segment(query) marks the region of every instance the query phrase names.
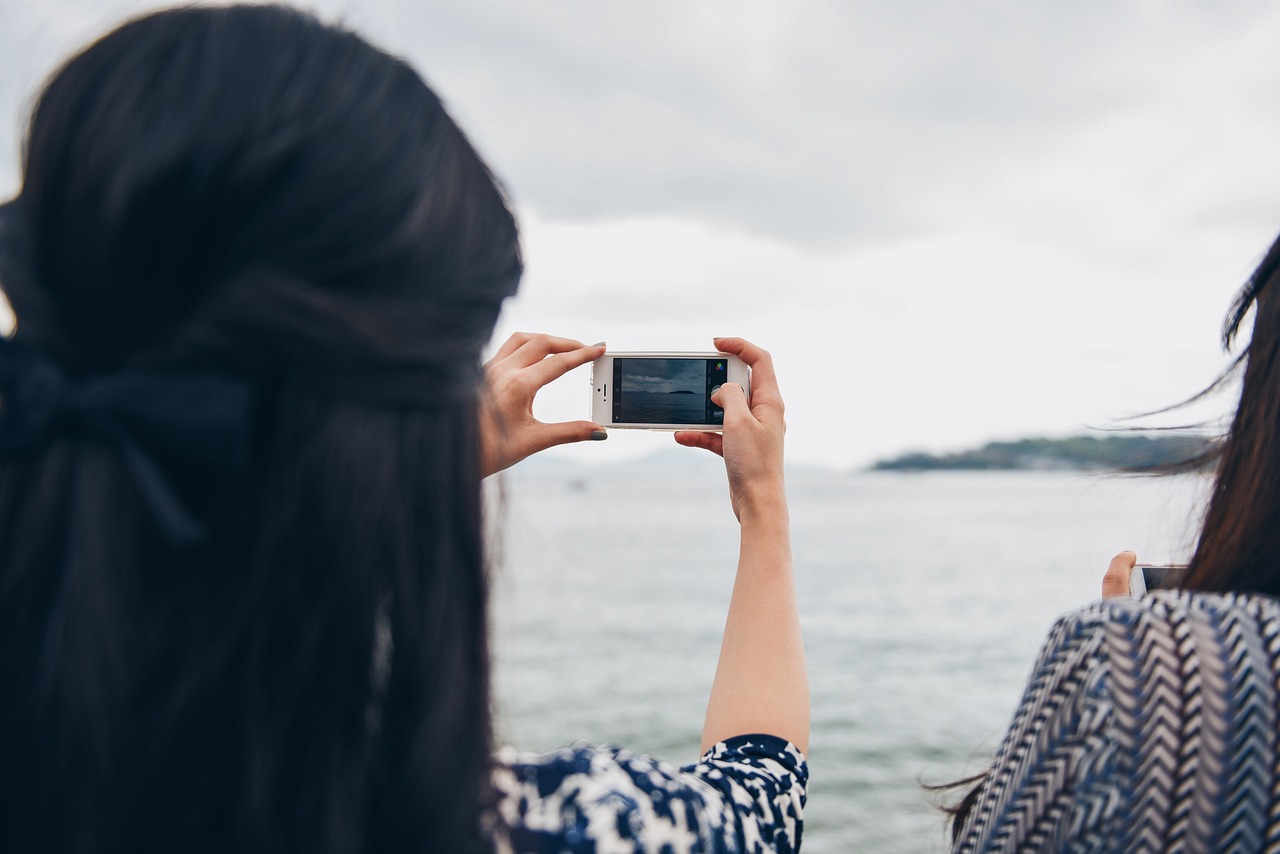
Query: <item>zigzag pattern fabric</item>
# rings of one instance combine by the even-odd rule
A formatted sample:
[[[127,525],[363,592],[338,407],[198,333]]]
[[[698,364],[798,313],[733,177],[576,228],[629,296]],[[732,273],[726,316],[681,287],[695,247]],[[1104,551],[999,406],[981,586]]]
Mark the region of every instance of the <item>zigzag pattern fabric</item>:
[[[1261,595],[1205,594],[1181,591],[1102,601],[1059,620],[1045,643],[1013,721],[953,850],[960,852],[1280,852],[1280,601]]]

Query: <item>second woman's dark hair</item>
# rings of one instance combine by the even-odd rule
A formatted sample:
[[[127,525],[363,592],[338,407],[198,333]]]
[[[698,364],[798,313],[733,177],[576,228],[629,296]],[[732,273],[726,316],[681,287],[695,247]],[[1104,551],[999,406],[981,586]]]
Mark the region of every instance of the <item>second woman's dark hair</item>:
[[[348,33],[282,7],[181,8],[132,21],[83,51],[55,74],[35,106],[25,146],[23,189],[0,223],[0,279],[19,319],[15,340],[57,364],[72,381],[130,371],[233,376],[253,392],[251,457],[238,470],[223,470],[152,450],[176,493],[208,532],[198,546],[176,549],[161,536],[117,447],[74,431],[59,432],[30,452],[0,459],[0,678],[0,849],[85,851],[465,851],[481,846],[491,741],[485,568],[481,532],[476,412],[480,352],[521,272],[515,223],[494,180],[432,92],[407,65]]]
[[[1218,454],[1216,472],[1202,530],[1190,564],[1186,587],[1209,591],[1258,592],[1280,597],[1280,441],[1280,304],[1280,283],[1280,238],[1276,240],[1237,297],[1224,325],[1223,344],[1230,348],[1251,312],[1254,318],[1252,336],[1233,367],[1244,366],[1240,397],[1231,426]]]

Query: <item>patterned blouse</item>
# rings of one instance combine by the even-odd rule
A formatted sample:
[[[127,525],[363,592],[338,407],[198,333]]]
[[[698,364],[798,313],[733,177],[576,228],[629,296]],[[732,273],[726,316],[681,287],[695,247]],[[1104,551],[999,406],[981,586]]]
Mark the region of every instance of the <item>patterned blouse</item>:
[[[960,852],[1105,851],[1148,852],[1280,851],[1280,601],[1261,595],[1204,594],[1181,591],[1103,601],[1060,620],[1046,641],[1018,709],[956,845]]]
[[[499,854],[518,852],[592,852],[598,854],[663,851],[672,854],[795,852],[799,850],[808,772],[804,757],[792,744],[770,735],[751,735],[732,738],[714,745],[697,763],[681,769],[620,749],[568,748],[546,754],[522,754],[508,748],[497,753],[494,780],[497,793],[498,838],[496,848]]]

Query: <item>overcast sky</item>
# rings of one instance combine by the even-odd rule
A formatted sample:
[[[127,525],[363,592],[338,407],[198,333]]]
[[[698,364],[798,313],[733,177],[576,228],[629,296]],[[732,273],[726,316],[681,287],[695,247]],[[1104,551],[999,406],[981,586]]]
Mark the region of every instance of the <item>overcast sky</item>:
[[[1226,363],[1217,338],[1230,298],[1280,227],[1280,4],[1251,0],[1160,0],[815,2],[811,0],[708,0],[595,2],[558,0],[325,0],[311,5],[414,61],[510,188],[523,222],[529,273],[499,332],[543,330],[625,349],[709,349],[711,335],[744,334],[773,351],[789,409],[789,453],[792,460],[849,467],[909,449],[957,449],[993,438],[1067,433],[1177,401],[1200,388]],[[16,191],[19,121],[42,76],[67,52],[132,12],[159,4],[102,0],[0,0],[0,192]],[[588,417],[588,382],[582,374],[548,389],[538,413],[549,418]],[[669,436],[618,435],[575,451],[578,458],[615,459],[667,446]]]

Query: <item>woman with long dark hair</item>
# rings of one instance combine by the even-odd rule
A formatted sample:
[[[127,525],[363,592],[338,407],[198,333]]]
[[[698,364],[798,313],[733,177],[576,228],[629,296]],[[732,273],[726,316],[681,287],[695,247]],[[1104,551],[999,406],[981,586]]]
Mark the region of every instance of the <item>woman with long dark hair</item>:
[[[0,341],[0,832],[0,851],[168,851],[795,850],[806,778],[807,692],[792,585],[782,473],[782,405],[768,354],[739,338],[716,341],[754,366],[753,398],[726,385],[724,435],[680,434],[678,440],[725,455],[734,510],[743,523],[743,551],[703,734],[705,756],[684,771],[618,750],[577,750],[544,756],[494,755],[480,479],[552,444],[602,437],[593,423],[539,424],[529,409],[537,389],[604,350],[543,335],[513,337],[483,370],[479,357],[522,271],[516,224],[493,177],[432,92],[410,67],[349,33],[283,7],[180,8],[133,20],[73,57],[51,79],[35,105],[25,143],[22,192],[0,210],[0,280],[17,316],[16,334]]]
[[[1137,557],[1132,551],[1115,556],[1103,579],[1103,601],[1061,619],[1048,638],[992,768],[980,776],[956,811],[953,828],[956,851],[1132,851],[1243,852],[1280,850],[1280,440],[1280,242],[1278,238],[1236,299],[1225,324],[1223,343],[1229,350],[1252,313],[1252,338],[1214,390],[1243,367],[1240,399],[1228,434],[1215,451],[1187,465],[1217,464],[1207,510],[1183,589],[1129,598],[1129,576]]]

